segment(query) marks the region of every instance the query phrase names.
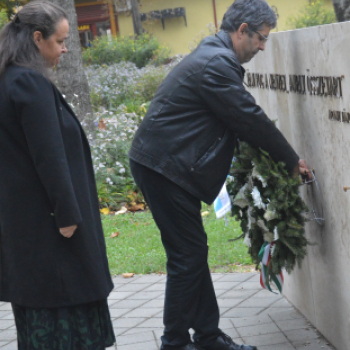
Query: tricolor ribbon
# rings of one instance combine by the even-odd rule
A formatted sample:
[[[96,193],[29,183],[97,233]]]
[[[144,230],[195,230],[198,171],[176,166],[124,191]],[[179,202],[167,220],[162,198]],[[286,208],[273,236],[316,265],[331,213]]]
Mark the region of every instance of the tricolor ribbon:
[[[269,279],[268,267],[271,259],[271,253],[273,248],[275,244],[275,241],[270,243],[266,242],[263,245],[258,255],[261,262],[261,266],[260,283],[263,288],[266,289],[275,294],[278,294],[274,292],[273,292],[270,286]],[[282,288],[284,280],[283,275],[283,274],[281,271],[281,273],[277,275],[273,274],[272,276],[272,280],[276,285],[280,293],[282,293]]]

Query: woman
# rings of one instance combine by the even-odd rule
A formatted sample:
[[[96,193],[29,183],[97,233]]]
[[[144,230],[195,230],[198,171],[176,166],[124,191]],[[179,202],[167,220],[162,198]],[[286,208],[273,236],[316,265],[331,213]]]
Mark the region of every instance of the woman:
[[[115,340],[106,299],[113,287],[109,271],[104,238],[100,218],[98,201],[89,145],[79,122],[61,94],[48,78],[50,68],[59,62],[61,54],[67,52],[65,45],[69,27],[65,11],[53,3],[42,1],[28,3],[2,30],[0,36],[0,300],[12,303],[18,335],[18,349],[23,350],[101,350],[114,344]]]

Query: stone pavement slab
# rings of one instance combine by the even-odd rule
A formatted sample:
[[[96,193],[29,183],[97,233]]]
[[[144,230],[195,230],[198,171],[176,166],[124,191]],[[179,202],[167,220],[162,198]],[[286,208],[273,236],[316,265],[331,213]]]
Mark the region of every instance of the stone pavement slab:
[[[259,350],[328,350],[334,349],[317,331],[283,296],[271,293],[261,288],[259,282],[259,275],[255,273],[242,273],[220,274],[214,273],[212,277],[217,296],[221,314],[220,327],[227,334],[237,343],[244,343],[258,346]],[[166,275],[139,275],[126,279],[121,276],[114,276],[115,287],[108,300],[111,316],[117,339],[117,343],[108,350],[159,350],[163,326],[162,318],[164,302],[164,295]],[[10,305],[6,303],[0,303],[0,350],[17,350],[16,331]]]

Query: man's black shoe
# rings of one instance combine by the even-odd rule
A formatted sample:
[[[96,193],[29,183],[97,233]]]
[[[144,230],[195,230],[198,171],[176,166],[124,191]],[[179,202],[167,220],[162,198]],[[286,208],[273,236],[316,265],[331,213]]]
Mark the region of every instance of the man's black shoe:
[[[161,345],[161,346],[160,350],[205,350],[197,344],[191,343],[188,344],[184,346],[179,347],[165,346]]]
[[[203,347],[204,350],[258,350],[257,347],[253,346],[243,345],[238,345],[235,343],[233,341],[229,336],[225,334],[221,334],[216,340],[216,342],[212,345],[207,347]]]

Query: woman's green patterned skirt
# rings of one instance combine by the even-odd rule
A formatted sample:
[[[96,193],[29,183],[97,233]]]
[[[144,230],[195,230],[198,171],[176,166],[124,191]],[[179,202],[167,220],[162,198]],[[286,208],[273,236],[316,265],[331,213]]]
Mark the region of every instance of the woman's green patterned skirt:
[[[107,300],[103,300],[86,304],[62,308],[28,308],[12,304],[16,324],[18,341],[18,350],[103,350],[107,347],[112,346],[115,342],[115,337],[110,317]]]

